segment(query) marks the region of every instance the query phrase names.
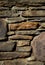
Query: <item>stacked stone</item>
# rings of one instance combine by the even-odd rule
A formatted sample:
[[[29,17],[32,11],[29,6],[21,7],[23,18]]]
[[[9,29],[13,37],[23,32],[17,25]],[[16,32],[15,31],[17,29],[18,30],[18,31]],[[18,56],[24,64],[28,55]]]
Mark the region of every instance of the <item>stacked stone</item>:
[[[0,0],[0,65],[44,65],[45,62],[45,51],[43,51],[42,49],[44,48],[45,49],[45,45],[44,42],[41,41],[41,40],[45,40],[45,4],[44,3],[45,3],[45,0],[38,0],[37,1],[35,0],[33,1],[33,0],[20,0],[18,1],[18,0],[14,0],[14,1],[13,0]],[[41,39],[39,42],[39,45],[40,45],[40,41],[42,42],[44,45],[41,45],[41,48],[42,48],[41,50],[42,50],[42,53],[44,53],[44,57],[42,57],[42,58],[39,56],[39,58],[38,58],[38,53],[40,53],[38,51],[40,51],[40,50],[37,50],[38,46],[37,45],[38,45],[38,42],[37,42],[40,39]],[[37,36],[39,36],[39,39],[36,42],[35,37],[37,39]],[[37,45],[35,46],[35,44],[37,43]],[[39,46],[39,49],[40,49],[40,46]],[[43,34],[41,34],[42,32]],[[42,46],[44,46],[43,48]],[[42,56],[43,54],[41,55]],[[44,32],[44,33],[43,32]],[[40,35],[41,35],[41,36]],[[33,39],[34,38],[34,39]],[[36,47],[37,47],[37,48]],[[37,55],[36,55],[37,54]]]

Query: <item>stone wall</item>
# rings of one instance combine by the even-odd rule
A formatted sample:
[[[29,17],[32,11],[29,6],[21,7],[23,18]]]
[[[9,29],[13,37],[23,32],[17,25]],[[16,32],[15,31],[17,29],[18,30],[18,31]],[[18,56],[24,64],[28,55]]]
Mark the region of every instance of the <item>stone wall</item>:
[[[34,46],[30,45],[33,43],[31,42],[36,43],[38,44],[38,43],[33,41],[34,39],[36,41],[38,35],[39,37],[39,40],[37,40],[38,42],[42,40],[42,39],[45,40],[45,0],[13,0],[15,1],[11,0],[0,0],[0,65],[44,65],[45,63],[45,56],[43,60],[42,57],[41,59],[37,59],[37,57],[39,57],[40,58],[40,56],[37,56],[35,58],[35,53],[34,55],[33,50],[36,50],[37,51],[36,53],[38,54],[40,51],[39,52],[35,49],[37,49],[39,47],[40,48],[39,44],[37,47],[37,48],[34,48],[34,49],[32,48],[36,46],[32,45]],[[42,55],[44,51],[44,55],[45,55],[45,51],[44,50],[42,53]],[[41,34],[43,36],[40,37]],[[45,42],[41,42],[44,43],[45,45]],[[41,47],[42,49],[42,46]]]

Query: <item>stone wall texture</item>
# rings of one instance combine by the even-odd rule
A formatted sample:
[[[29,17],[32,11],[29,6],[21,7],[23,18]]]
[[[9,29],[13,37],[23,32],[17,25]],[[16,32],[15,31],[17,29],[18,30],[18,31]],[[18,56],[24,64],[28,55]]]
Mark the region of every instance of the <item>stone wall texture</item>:
[[[0,65],[45,65],[45,0],[0,0]]]

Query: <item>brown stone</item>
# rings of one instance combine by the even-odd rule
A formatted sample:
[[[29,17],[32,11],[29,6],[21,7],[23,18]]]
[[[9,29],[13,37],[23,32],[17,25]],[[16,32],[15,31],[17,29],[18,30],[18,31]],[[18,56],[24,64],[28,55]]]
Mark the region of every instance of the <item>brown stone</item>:
[[[19,40],[18,39],[17,44],[18,47],[23,46],[29,46],[30,42],[30,40]]]
[[[19,24],[8,24],[9,30],[14,30],[18,28],[19,26]]]
[[[18,30],[29,29],[36,29],[39,23],[37,22],[32,22],[28,21],[30,22],[24,22],[17,24],[9,24],[9,30]]]
[[[31,51],[31,46],[25,46],[23,47],[16,47],[16,51],[20,52],[20,51],[24,52],[28,52]]]
[[[45,11],[43,10],[34,10],[30,11],[32,10],[26,10],[28,11],[23,11],[22,14],[22,16],[26,17],[33,16],[45,16]]]
[[[42,32],[40,35],[34,38],[31,44],[33,49],[34,56],[35,56],[37,60],[44,61],[45,61],[45,32]]]
[[[3,42],[0,42],[0,51],[12,51],[16,43],[15,41],[7,41]]]
[[[33,37],[32,36],[24,35],[15,35],[7,37],[10,39],[8,40],[16,40],[14,39],[19,40],[17,39],[21,40],[19,39],[28,40],[32,40]]]
[[[7,59],[11,59],[20,58],[24,58],[30,55],[30,52],[0,52],[0,60]]]

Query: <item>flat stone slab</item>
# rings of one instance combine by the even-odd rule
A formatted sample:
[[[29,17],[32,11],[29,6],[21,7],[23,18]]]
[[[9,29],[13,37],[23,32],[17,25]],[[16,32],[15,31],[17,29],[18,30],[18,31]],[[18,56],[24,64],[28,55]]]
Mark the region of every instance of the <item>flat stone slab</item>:
[[[33,61],[35,62],[31,61],[33,62],[28,62],[24,59],[16,59],[14,60],[10,60],[0,61],[0,65],[44,65],[44,63],[39,61]]]
[[[31,50],[31,46],[26,46],[22,47],[17,47],[16,50],[18,52],[22,52],[20,51],[25,52],[30,52]]]
[[[34,38],[31,44],[33,49],[34,56],[35,56],[37,60],[44,61],[45,61],[45,32],[42,32],[41,34]]]
[[[32,16],[35,17],[33,16],[37,17],[38,16],[40,17],[43,16],[41,17],[45,16],[45,11],[43,10],[38,10],[40,11],[36,10],[32,10],[31,12],[31,8],[30,10],[24,11],[22,13],[23,18],[24,17],[28,17]]]
[[[11,40],[21,40],[19,39],[26,40],[32,40],[33,36],[23,35],[11,35],[13,36],[9,36],[8,39]]]
[[[30,52],[0,52],[0,60],[9,60],[19,58],[24,58],[30,55]]]
[[[13,51],[13,49],[16,43],[17,42],[13,41],[9,40],[11,41],[0,42],[0,51],[4,51],[2,52],[7,51],[5,52],[9,51],[7,52],[12,51]]]
[[[9,24],[8,27],[9,25],[9,30],[25,30],[32,29],[36,29],[38,27],[39,23],[40,22],[33,22],[27,21],[29,22],[24,22],[17,24]]]
[[[0,20],[0,39],[4,38],[6,35],[7,29],[7,25],[5,21],[1,19]]]

